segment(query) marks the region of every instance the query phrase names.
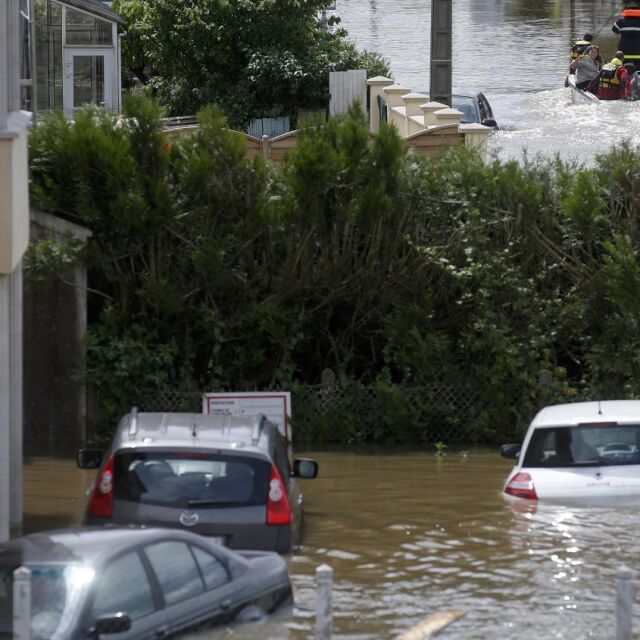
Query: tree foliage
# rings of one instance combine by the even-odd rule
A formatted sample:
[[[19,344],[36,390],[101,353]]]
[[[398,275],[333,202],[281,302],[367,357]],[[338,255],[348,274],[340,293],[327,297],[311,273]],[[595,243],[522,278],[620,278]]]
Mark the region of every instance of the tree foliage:
[[[199,112],[200,128],[193,137],[169,143],[160,132],[158,107],[144,98],[129,98],[124,119],[92,111],[79,114],[74,125],[53,114],[31,133],[32,198],[35,205],[88,227],[93,234],[83,254],[90,268],[90,312],[90,336],[85,381],[98,386],[109,421],[137,394],[154,389],[251,389],[316,384],[326,367],[336,372],[342,388],[352,390],[339,421],[331,419],[313,435],[333,441],[414,441],[416,416],[401,389],[437,384],[489,398],[486,411],[472,417],[477,441],[487,442],[510,436],[529,419],[541,398],[540,373],[549,378],[542,400],[634,396],[640,391],[640,270],[637,201],[640,154],[626,145],[598,158],[596,171],[553,161],[484,163],[468,149],[456,150],[434,165],[407,151],[392,126],[371,140],[359,109],[306,132],[282,168],[245,159],[242,137],[227,129],[222,113],[210,107]],[[460,414],[440,400],[440,418],[459,426]],[[376,386],[380,400],[374,406],[359,390],[361,382]],[[34,260],[40,270],[50,253],[50,247],[39,250]],[[425,400],[423,416],[439,399]]]
[[[240,126],[253,117],[295,115],[300,108],[326,108],[328,101],[328,75],[330,71],[365,67],[373,76],[388,72],[387,64],[377,55],[367,52],[361,54],[347,39],[344,29],[327,28],[317,17],[326,4],[325,0],[192,0],[185,2],[170,0],[121,0],[113,4],[127,21],[125,65],[129,73],[151,87],[172,115],[193,115],[203,106],[215,103],[223,109],[232,124]]]

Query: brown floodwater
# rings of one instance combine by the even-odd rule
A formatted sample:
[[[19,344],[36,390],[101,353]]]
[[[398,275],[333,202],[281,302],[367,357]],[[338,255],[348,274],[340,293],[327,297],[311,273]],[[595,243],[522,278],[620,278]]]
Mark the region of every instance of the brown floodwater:
[[[196,637],[277,640],[305,640],[313,636],[316,568],[325,562],[334,570],[334,638],[365,639],[391,638],[435,612],[459,608],[465,615],[437,636],[453,640],[487,639],[513,640],[613,638],[615,634],[615,570],[624,563],[635,570],[640,553],[640,509],[581,509],[553,506],[516,510],[501,497],[501,487],[510,466],[496,451],[474,450],[460,453],[450,452],[441,459],[429,451],[407,452],[357,451],[305,452],[321,464],[318,479],[300,482],[305,496],[305,526],[303,544],[289,560],[296,601],[295,610],[257,624],[237,626]],[[94,473],[76,470],[72,461],[31,459],[25,467],[25,529],[29,531],[80,522],[85,494]]]

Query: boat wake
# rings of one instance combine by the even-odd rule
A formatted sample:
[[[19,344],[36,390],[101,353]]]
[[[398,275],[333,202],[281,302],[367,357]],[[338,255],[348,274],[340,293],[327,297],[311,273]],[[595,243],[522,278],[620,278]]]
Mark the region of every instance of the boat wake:
[[[640,102],[618,101],[602,101],[595,103],[573,104],[569,87],[516,96],[489,96],[501,129],[489,138],[490,154],[502,160],[523,160],[537,157],[552,158],[557,156],[567,161],[578,161],[591,166],[597,154],[606,152],[624,140],[630,141],[633,146],[640,146]]]

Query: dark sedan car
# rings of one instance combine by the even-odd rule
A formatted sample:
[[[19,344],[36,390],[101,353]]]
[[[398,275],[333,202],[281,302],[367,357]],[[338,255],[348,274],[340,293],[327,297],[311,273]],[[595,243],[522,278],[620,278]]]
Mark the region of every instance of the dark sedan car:
[[[457,91],[452,96],[452,107],[460,111],[464,114],[461,120],[462,123],[478,123],[491,128],[497,128],[497,124],[490,105],[486,97],[483,93],[463,92]]]
[[[235,552],[196,534],[172,529],[107,527],[74,529],[38,533],[0,544],[0,638],[12,639],[12,572],[21,565],[30,569],[32,578],[31,627],[32,640],[84,640],[104,637],[131,640],[167,638],[237,620],[254,619],[292,603],[292,591],[287,566],[282,557],[272,552]]]

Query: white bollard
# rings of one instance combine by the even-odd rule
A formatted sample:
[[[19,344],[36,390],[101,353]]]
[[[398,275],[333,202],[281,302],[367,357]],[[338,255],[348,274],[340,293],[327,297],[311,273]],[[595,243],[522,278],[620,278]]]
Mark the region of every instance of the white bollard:
[[[316,640],[330,640],[332,632],[332,592],[333,572],[332,568],[325,564],[316,568]]]
[[[623,566],[617,570],[616,579],[616,640],[632,640],[632,616],[633,594],[632,571],[627,567]]]
[[[30,640],[31,636],[30,628],[31,612],[31,572],[28,568],[21,566],[13,572],[13,636],[14,640]]]

